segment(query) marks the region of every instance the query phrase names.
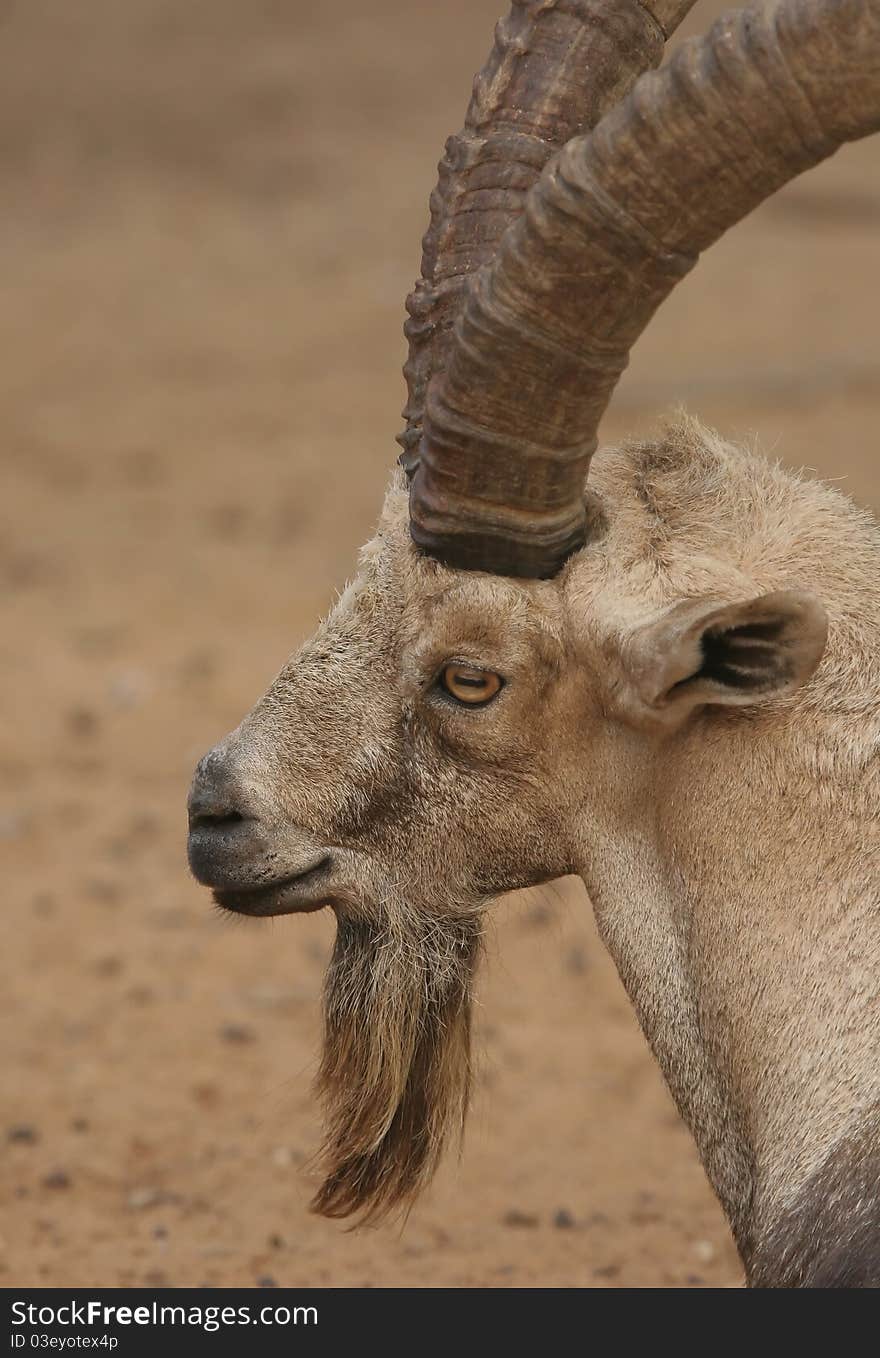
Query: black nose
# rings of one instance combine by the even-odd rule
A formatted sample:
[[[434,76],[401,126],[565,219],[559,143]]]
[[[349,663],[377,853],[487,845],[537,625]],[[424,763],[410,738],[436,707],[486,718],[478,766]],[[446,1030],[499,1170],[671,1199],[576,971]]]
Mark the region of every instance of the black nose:
[[[195,771],[188,800],[189,829],[234,823],[248,818],[241,804],[243,800],[241,793],[230,777],[223,761],[216,751],[211,751],[200,762]]]
[[[222,886],[239,880],[243,868],[259,850],[261,838],[259,821],[248,809],[246,796],[236,782],[221,751],[214,750],[204,757],[196,769],[188,800],[189,831],[188,856],[191,870],[198,880],[209,886]]]

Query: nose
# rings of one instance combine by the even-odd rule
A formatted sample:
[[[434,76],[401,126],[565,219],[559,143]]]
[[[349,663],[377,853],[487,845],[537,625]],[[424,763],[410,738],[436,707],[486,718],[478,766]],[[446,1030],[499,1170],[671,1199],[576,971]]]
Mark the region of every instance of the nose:
[[[228,826],[251,818],[242,808],[243,799],[240,788],[236,787],[216,753],[212,751],[201,760],[195,771],[188,799],[189,830]]]
[[[189,835],[188,856],[192,872],[199,881],[213,887],[222,887],[238,881],[265,849],[265,836],[259,819],[252,809],[246,792],[237,779],[229,757],[221,746],[206,754],[196,768],[188,800]]]

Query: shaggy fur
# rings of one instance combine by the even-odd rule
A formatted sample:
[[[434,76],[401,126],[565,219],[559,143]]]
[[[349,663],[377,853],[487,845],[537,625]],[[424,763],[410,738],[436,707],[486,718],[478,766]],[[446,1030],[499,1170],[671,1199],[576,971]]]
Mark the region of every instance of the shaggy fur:
[[[471,985],[479,946],[479,917],[428,919],[393,916],[377,921],[341,914],[336,943],[325,986],[324,1053],[317,1086],[325,1101],[327,1132],[324,1154],[324,1181],[313,1202],[314,1210],[335,1218],[363,1209],[365,1220],[374,1221],[410,1201],[431,1177],[447,1140],[462,1135],[470,1088]]]

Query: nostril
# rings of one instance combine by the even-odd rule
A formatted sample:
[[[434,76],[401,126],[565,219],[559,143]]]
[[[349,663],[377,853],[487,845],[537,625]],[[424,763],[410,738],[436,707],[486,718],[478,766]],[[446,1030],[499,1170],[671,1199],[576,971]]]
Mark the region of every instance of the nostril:
[[[216,747],[200,763],[196,769],[188,800],[189,824],[190,831],[223,832],[231,833],[244,823],[254,820],[248,789],[242,787],[227,753],[220,747]]]
[[[205,810],[193,808],[190,813],[190,828],[209,828],[218,829],[229,828],[248,819],[241,813],[234,809],[225,811]]]

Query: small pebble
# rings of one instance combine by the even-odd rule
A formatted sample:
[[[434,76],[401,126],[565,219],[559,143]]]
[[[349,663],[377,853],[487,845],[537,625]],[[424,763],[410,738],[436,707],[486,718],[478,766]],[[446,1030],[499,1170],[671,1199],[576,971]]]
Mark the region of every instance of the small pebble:
[[[161,1191],[154,1187],[143,1186],[133,1189],[128,1193],[126,1201],[129,1208],[133,1210],[143,1210],[158,1204],[162,1198]]]
[[[64,1169],[57,1169],[50,1172],[43,1178],[42,1183],[44,1187],[54,1190],[65,1190],[71,1187],[71,1180],[69,1175]]]
[[[155,1001],[155,994],[151,987],[147,985],[140,984],[130,987],[127,991],[125,997],[127,1001],[136,1006],[143,1007],[150,1005]]]
[[[257,1280],[257,1286],[261,1288],[277,1288],[279,1285],[276,1279],[270,1275],[262,1275]]]
[[[573,1215],[566,1208],[561,1208],[556,1211],[553,1220],[553,1224],[555,1228],[563,1230],[573,1229],[576,1223]]]
[[[97,977],[109,979],[119,975],[123,968],[123,959],[114,955],[105,955],[94,960],[92,964],[92,970]]]
[[[39,1134],[35,1126],[31,1124],[22,1123],[13,1125],[7,1129],[7,1139],[10,1143],[28,1145],[36,1144],[39,1139]]]
[[[204,1107],[212,1108],[217,1106],[222,1100],[222,1092],[218,1086],[209,1082],[203,1082],[192,1086],[191,1093],[193,1100]]]
[[[85,895],[96,903],[107,905],[115,905],[119,903],[123,894],[121,887],[118,883],[108,878],[97,877],[90,879],[83,884],[82,890]]]
[[[69,710],[66,715],[66,725],[70,734],[79,739],[90,739],[96,735],[99,724],[97,715],[92,709],[82,706],[77,706]]]
[[[511,1209],[505,1213],[502,1219],[504,1225],[515,1228],[535,1229],[539,1224],[539,1219],[536,1215],[522,1211],[518,1209]]]
[[[226,1023],[220,1030],[220,1036],[223,1041],[234,1044],[246,1044],[255,1041],[255,1035],[252,1029],[243,1024],[233,1023]]]

